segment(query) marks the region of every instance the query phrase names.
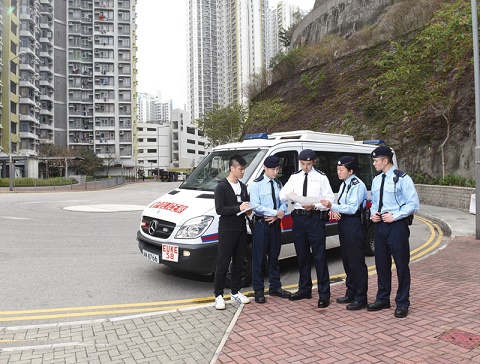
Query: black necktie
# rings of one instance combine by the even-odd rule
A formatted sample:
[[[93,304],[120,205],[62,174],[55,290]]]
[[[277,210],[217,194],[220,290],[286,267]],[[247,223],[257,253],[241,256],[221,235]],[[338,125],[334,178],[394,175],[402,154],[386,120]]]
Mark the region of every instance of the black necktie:
[[[277,208],[276,202],[276,198],[274,186],[273,182],[275,181],[271,180],[270,181],[271,187],[271,191],[273,203],[273,207],[275,211]]]
[[[342,184],[342,190],[338,198],[338,204],[342,204],[340,202],[340,200],[344,192],[346,183],[344,181]]]
[[[303,196],[307,196],[307,189],[308,177],[308,173],[305,173],[305,175],[303,187]]]
[[[380,213],[383,206],[383,199],[384,187],[386,174],[382,174],[382,180],[380,188],[380,195],[378,208],[378,212]]]

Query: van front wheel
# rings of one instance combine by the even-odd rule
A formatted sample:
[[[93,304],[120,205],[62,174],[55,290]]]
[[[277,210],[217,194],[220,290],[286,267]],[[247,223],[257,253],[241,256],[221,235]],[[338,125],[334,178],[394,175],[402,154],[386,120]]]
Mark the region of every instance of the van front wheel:
[[[245,257],[243,265],[242,275],[241,282],[241,287],[247,287],[250,285],[252,278],[252,247],[251,245],[247,245]],[[231,288],[231,264],[230,264],[226,277],[226,283],[225,283],[228,288]]]

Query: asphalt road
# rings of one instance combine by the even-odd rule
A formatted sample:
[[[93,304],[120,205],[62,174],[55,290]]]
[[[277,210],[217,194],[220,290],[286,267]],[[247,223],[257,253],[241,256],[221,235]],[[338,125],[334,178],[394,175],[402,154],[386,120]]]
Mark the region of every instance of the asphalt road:
[[[0,193],[0,326],[59,321],[70,321],[148,311],[153,311],[151,303],[161,304],[167,301],[197,298],[212,299],[212,277],[184,273],[162,265],[157,265],[146,260],[139,251],[136,239],[142,208],[157,197],[175,188],[180,183],[168,182],[140,182],[108,190],[98,191],[24,193]],[[416,219],[412,225],[411,244],[412,250],[425,243],[433,235],[427,223]],[[281,263],[283,285],[293,289],[299,278],[295,259],[288,259]],[[338,249],[333,249],[328,252],[330,275],[342,274],[343,270]],[[373,258],[369,257],[366,264],[373,265]],[[248,286],[244,291],[252,290]]]

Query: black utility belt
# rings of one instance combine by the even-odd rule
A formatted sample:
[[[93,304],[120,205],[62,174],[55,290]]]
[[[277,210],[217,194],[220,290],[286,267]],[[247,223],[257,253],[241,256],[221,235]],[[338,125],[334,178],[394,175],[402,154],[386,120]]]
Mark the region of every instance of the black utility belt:
[[[254,222],[258,222],[265,223],[265,218],[264,216],[260,216],[254,215],[253,220]],[[278,219],[273,222],[274,223],[269,222],[267,223],[269,227],[270,226],[276,226],[280,223],[280,219]]]
[[[362,212],[358,211],[354,214],[346,214],[342,213],[341,216],[343,218],[361,217],[361,213]]]
[[[254,221],[256,222],[265,221],[265,217],[263,216],[254,215],[253,218]]]
[[[314,215],[320,215],[320,218],[324,218],[322,219],[328,218],[328,211],[312,210],[298,209],[294,209],[291,214],[292,215],[302,216],[306,216],[310,217]]]

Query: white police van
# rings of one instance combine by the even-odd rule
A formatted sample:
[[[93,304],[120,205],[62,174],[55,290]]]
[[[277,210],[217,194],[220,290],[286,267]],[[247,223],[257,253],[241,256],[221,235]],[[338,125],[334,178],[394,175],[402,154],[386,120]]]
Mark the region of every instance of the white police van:
[[[218,182],[229,175],[229,158],[234,154],[242,155],[248,163],[242,181],[248,185],[262,173],[264,159],[272,154],[281,158],[280,171],[277,177],[284,185],[292,173],[300,169],[298,155],[304,149],[313,149],[316,154],[315,168],[325,172],[335,193],[337,194],[341,183],[336,174],[336,162],[341,156],[348,155],[356,157],[359,165],[358,177],[365,183],[369,192],[375,173],[370,153],[383,141],[355,141],[353,137],[348,135],[322,133],[302,130],[298,131],[247,135],[244,141],[218,146],[208,155],[179,187],[160,197],[147,206],[143,211],[137,237],[140,252],[150,261],[181,270],[202,274],[214,273],[218,239],[218,216],[215,211],[214,200],[214,191]],[[293,205],[290,203],[288,212],[281,222],[282,232],[282,243],[281,258],[296,255],[291,237],[292,219],[290,215]],[[337,223],[333,221],[327,223],[327,248],[339,247]],[[251,245],[246,255],[242,285],[247,286],[251,279]],[[373,225],[368,226],[365,244],[367,254],[373,254]]]

